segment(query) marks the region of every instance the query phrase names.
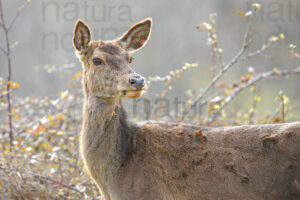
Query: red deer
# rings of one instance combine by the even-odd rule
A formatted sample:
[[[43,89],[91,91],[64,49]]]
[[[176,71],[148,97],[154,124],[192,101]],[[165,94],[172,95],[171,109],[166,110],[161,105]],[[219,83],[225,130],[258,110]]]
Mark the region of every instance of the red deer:
[[[213,200],[222,199],[226,200],[300,199],[300,123],[219,128],[197,127],[181,123],[173,123],[149,121],[142,123],[136,123],[128,120],[124,109],[121,103],[121,97],[137,98],[141,96],[145,86],[145,79],[130,68],[133,53],[141,48],[148,42],[151,31],[152,20],[148,18],[135,24],[119,38],[111,41],[91,41],[91,29],[83,20],[78,20],[75,26],[73,42],[77,54],[83,65],[83,80],[84,98],[82,131],[80,137],[80,152],[90,175],[97,184],[104,200]]]

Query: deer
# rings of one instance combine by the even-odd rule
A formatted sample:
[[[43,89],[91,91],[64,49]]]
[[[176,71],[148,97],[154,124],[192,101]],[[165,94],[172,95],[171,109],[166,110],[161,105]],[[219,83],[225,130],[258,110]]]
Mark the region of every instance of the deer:
[[[295,199],[299,197],[299,179],[300,153],[297,147],[300,143],[300,124],[296,122],[291,124],[282,124],[217,128],[213,128],[202,126],[195,126],[183,123],[176,123],[157,121],[135,122],[128,119],[126,111],[122,104],[122,98],[139,98],[146,89],[146,79],[137,73],[130,67],[133,53],[145,46],[149,39],[152,27],[152,18],[147,18],[136,23],[118,38],[108,41],[92,41],[91,27],[80,18],[76,23],[74,29],[73,43],[77,56],[82,63],[83,71],[83,83],[84,99],[82,128],[79,139],[79,147],[82,158],[90,176],[95,181],[104,200],[167,200],[246,199]]]

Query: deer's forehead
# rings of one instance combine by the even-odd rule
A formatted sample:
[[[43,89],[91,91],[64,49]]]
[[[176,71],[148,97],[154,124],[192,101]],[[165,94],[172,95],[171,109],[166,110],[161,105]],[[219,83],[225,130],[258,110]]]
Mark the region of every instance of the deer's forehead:
[[[111,42],[105,43],[106,42],[102,42],[98,47],[97,49],[108,54],[115,55],[121,54],[125,52],[123,49],[116,44]]]
[[[112,43],[106,43],[102,42],[94,48],[93,56],[94,55],[101,54],[115,56],[122,56],[127,55],[128,57],[128,52],[123,49],[116,44]]]
[[[124,50],[117,46],[111,45],[101,45],[94,49],[92,56],[93,57],[99,57],[103,59],[109,64],[116,65],[120,65],[125,64],[127,63],[129,59],[129,55],[128,52],[124,51]]]

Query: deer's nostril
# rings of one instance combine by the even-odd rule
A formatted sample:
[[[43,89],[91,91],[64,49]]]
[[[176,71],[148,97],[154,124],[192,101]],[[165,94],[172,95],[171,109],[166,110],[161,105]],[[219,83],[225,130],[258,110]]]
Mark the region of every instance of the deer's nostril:
[[[145,79],[143,77],[137,76],[133,76],[135,77],[131,77],[129,80],[129,82],[131,86],[136,88],[139,89],[143,88],[145,85]]]
[[[130,84],[133,85],[137,82],[133,80],[130,80]]]
[[[137,83],[137,78],[136,77],[132,77],[129,79],[129,83],[133,86]]]

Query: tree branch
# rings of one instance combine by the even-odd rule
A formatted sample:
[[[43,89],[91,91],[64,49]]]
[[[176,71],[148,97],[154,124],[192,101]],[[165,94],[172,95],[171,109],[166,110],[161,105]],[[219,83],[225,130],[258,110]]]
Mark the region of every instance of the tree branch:
[[[7,29],[9,31],[10,31],[14,24],[16,20],[24,9],[25,8],[30,4],[30,1],[27,1],[26,3],[19,8],[18,7],[17,12],[15,16],[12,20],[10,24]]]
[[[13,171],[18,172],[20,173],[29,175],[37,179],[38,179],[53,183],[53,184],[60,185],[64,187],[80,194],[83,196],[84,196],[84,193],[80,191],[80,190],[75,187],[69,185],[56,180],[48,176],[37,174],[33,172],[23,170],[15,169],[7,169],[4,167],[0,166],[0,169],[9,171]]]
[[[251,34],[252,24],[253,23],[254,11],[252,11],[252,13],[249,17],[249,18],[246,31],[244,35],[244,39],[243,42],[242,47],[235,57],[223,68],[220,71],[212,80],[206,87],[195,99],[190,106],[186,108],[181,117],[180,122],[183,122],[186,116],[193,107],[200,101],[215,84],[224,74],[227,71],[235,64],[238,62],[239,62],[240,57],[242,56],[249,46],[251,42],[250,40],[249,42],[249,38]]]
[[[10,55],[11,48],[8,34],[10,29],[11,29],[16,20],[19,16],[23,9],[29,5],[30,1],[27,1],[22,7],[18,9],[16,14],[11,23],[7,26],[5,21],[3,13],[3,9],[2,0],[0,0],[0,20],[1,26],[4,31],[6,47],[6,51],[2,48],[1,47],[1,51],[4,52],[7,58],[8,70],[7,85],[6,89],[7,91],[7,95],[6,93],[7,99],[8,107],[7,109],[9,121],[9,130],[10,144],[10,148],[12,147],[13,141],[13,135],[14,137],[13,131],[12,112],[12,106],[10,94],[10,90],[12,83],[11,85],[12,79],[12,73],[11,54]]]
[[[274,43],[275,42],[270,42],[266,45],[265,45],[260,49],[254,52],[250,53],[246,56],[243,57],[238,60],[240,62],[244,61],[256,56],[261,54],[265,51],[272,47]]]
[[[300,75],[300,67],[295,68],[297,69],[287,70],[281,70],[281,71],[277,69],[259,74],[253,78],[249,80],[246,84],[241,85],[234,90],[231,94],[222,100],[222,109],[224,109],[237,95],[245,89],[264,79],[273,76],[283,76],[296,75]],[[219,115],[220,112],[217,112],[209,121],[208,119],[207,125],[211,124]]]
[[[13,139],[13,132],[12,113],[12,108],[10,94],[9,89],[10,91],[11,83],[11,77],[12,73],[11,66],[10,47],[10,44],[8,34],[8,30],[6,26],[3,14],[2,0],[0,0],[0,18],[2,25],[3,30],[4,30],[6,46],[6,54],[8,66],[8,70],[7,87],[7,98],[8,108],[7,108],[9,120],[9,130],[10,144],[10,148],[12,147]]]

